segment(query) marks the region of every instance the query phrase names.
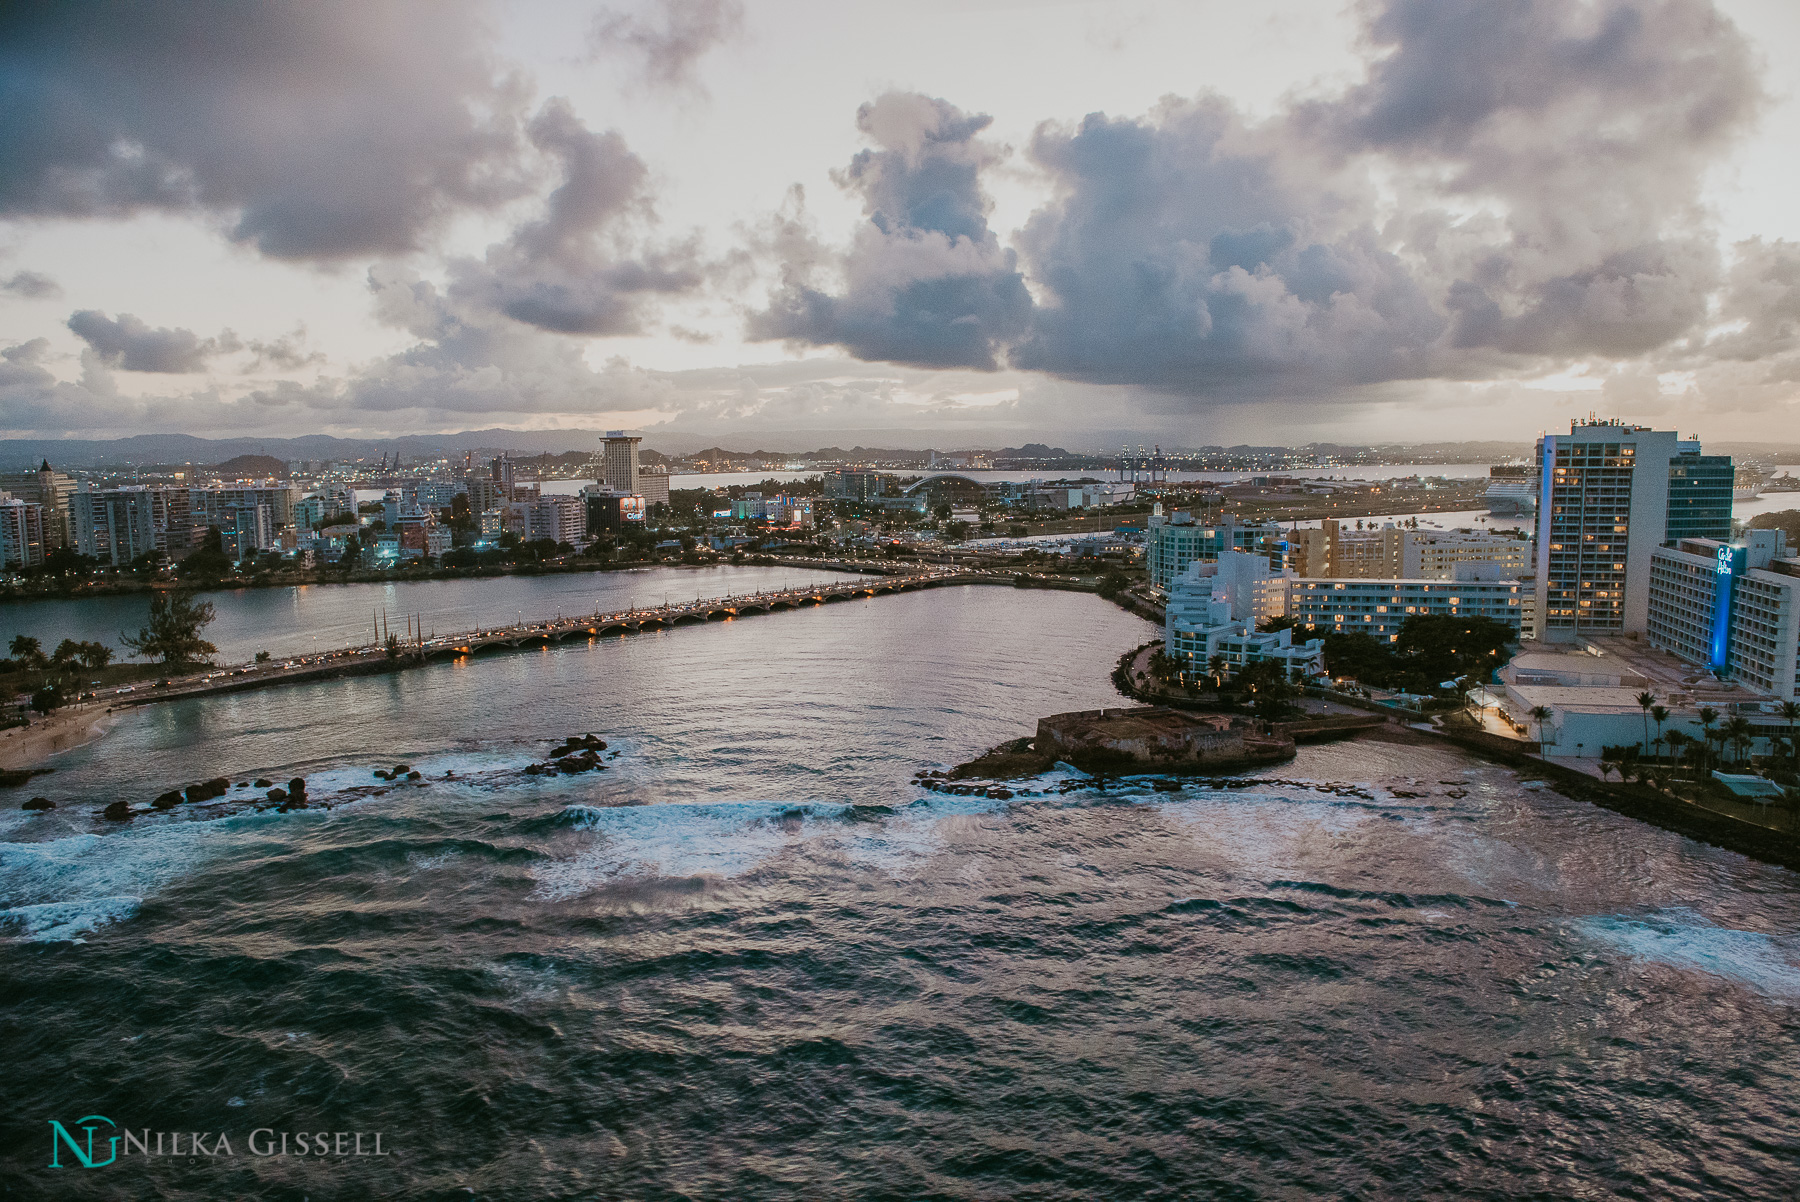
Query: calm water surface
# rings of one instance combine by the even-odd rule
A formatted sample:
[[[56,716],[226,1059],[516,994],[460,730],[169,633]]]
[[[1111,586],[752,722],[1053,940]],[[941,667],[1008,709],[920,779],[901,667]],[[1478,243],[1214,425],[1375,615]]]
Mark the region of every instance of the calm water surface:
[[[1800,878],[1568,800],[1502,769],[1435,748],[1363,743],[1316,747],[1243,789],[1099,787],[1053,774],[1006,801],[925,793],[910,778],[1024,731],[1038,714],[1111,703],[1106,669],[1151,628],[1090,596],[962,587],[136,712],[32,786],[59,803],[50,816],[0,813],[0,1052],[7,1066],[3,1176],[9,1196],[74,1198],[919,1199],[1598,1197],[1791,1198],[1800,1154]],[[48,1171],[48,1121],[97,1113],[134,1129],[228,1132],[238,1155]],[[329,811],[165,815],[107,827],[94,809],[206,776],[307,775]],[[242,1136],[257,1129],[383,1132],[389,1159],[249,1158]],[[520,772],[557,735],[590,729],[622,752],[607,773],[547,780]],[[402,759],[424,771],[424,783],[387,789],[369,772]]]
[[[656,568],[544,575],[222,590],[196,594],[214,605],[217,618],[203,633],[218,647],[221,662],[245,662],[264,649],[279,657],[376,641],[374,625],[384,615],[390,627],[403,632],[407,618],[417,618],[427,631],[445,634],[517,621],[584,614],[796,586],[847,575],[823,569],[719,565],[699,568]],[[47,651],[63,638],[101,641],[118,648],[121,632],[135,633],[146,621],[150,597],[142,594],[66,601],[46,600],[0,605],[0,647],[19,633],[38,637]]]

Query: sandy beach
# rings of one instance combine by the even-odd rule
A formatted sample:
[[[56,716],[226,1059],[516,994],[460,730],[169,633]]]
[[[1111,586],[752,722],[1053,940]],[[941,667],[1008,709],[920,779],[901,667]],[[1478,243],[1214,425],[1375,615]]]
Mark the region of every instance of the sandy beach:
[[[87,743],[101,736],[114,722],[116,715],[107,706],[70,707],[34,722],[29,726],[0,732],[0,769],[15,770],[40,766],[53,755]]]

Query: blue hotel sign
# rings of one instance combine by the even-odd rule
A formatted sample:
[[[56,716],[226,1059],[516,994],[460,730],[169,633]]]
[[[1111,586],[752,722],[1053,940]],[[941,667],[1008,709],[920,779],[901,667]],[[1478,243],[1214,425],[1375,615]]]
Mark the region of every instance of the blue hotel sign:
[[[1715,597],[1710,659],[1710,667],[1716,672],[1723,672],[1729,667],[1730,653],[1730,623],[1735,581],[1744,572],[1747,560],[1747,548],[1721,545],[1717,552],[1715,570]]]

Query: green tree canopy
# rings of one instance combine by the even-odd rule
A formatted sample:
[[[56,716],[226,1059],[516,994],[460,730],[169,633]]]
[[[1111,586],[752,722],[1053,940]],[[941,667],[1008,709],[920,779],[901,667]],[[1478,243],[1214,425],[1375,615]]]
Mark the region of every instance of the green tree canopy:
[[[216,646],[200,638],[200,630],[216,618],[212,603],[163,592],[152,598],[148,623],[137,635],[122,634],[122,643],[134,656],[160,660],[173,668],[199,663],[218,652]]]
[[[9,652],[11,657],[25,667],[41,667],[45,661],[40,640],[33,636],[17,635],[9,643]]]
[[[1510,627],[1491,618],[1422,614],[1407,618],[1400,631],[1396,652],[1407,668],[1426,685],[1463,676],[1484,680],[1504,661],[1504,647],[1516,637]]]

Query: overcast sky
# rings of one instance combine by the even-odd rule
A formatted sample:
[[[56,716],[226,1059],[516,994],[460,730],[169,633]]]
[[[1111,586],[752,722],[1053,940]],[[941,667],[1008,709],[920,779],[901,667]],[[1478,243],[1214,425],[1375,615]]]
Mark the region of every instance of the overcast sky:
[[[1712,437],[1800,442],[1800,4],[1787,0],[1299,0],[1082,3],[674,0],[259,4],[213,2],[0,7],[0,437],[430,433],[482,428],[631,427],[792,446],[834,441],[952,447],[1038,440],[1077,446],[1525,438],[1591,410]]]

